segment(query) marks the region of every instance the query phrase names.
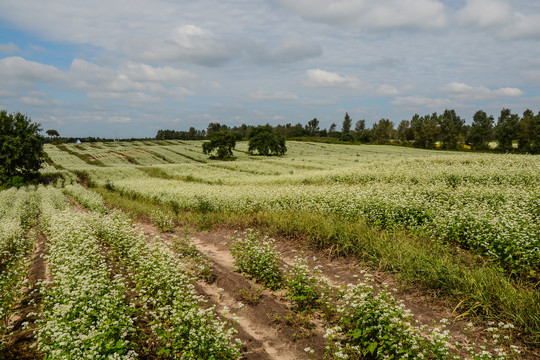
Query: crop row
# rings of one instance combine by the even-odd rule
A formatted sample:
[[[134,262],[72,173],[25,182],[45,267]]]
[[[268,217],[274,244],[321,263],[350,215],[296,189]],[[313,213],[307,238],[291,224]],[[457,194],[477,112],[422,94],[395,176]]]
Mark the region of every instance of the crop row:
[[[41,221],[49,239],[48,248],[49,281],[43,282],[42,291],[44,295],[43,306],[38,331],[38,348],[52,358],[122,358],[126,359],[149,355],[171,358],[192,359],[208,358],[223,359],[237,358],[239,345],[232,339],[233,330],[215,315],[212,307],[206,307],[202,299],[195,294],[193,280],[180,260],[157,240],[148,245],[144,236],[135,229],[125,215],[116,212],[106,215],[94,212],[84,213],[65,208],[65,199],[60,189],[47,188],[43,196]],[[75,187],[68,190],[77,199],[92,199],[84,188]],[[91,208],[100,200],[93,197],[93,201],[85,204]]]
[[[114,274],[109,267],[99,246],[99,242],[90,223],[86,219],[88,215],[69,209],[55,211],[53,204],[44,204],[43,221],[44,229],[48,237],[47,247],[48,251],[47,259],[50,281],[42,282],[43,307],[38,324],[38,349],[46,353],[47,357],[59,359],[67,358],[74,359],[90,358],[99,359],[111,358],[124,359],[134,358],[136,354],[129,338],[135,333],[133,311],[124,301],[124,293],[123,280],[120,274]],[[48,189],[57,192],[62,195],[58,189]]]
[[[386,284],[376,288],[371,276],[361,271],[357,283],[344,286],[330,285],[329,280],[320,277],[321,266],[310,268],[306,259],[297,256],[293,265],[289,267],[280,266],[280,256],[271,238],[263,237],[253,231],[249,231],[243,236],[234,236],[231,240],[230,248],[239,271],[252,276],[255,280],[272,289],[285,289],[285,294],[293,304],[296,311],[310,313],[317,312],[324,315],[328,327],[326,331],[327,345],[324,359],[351,359],[368,358],[379,359],[402,358],[427,359],[458,359],[462,356],[474,359],[506,359],[515,358],[520,352],[519,348],[511,344],[512,325],[501,323],[487,330],[493,336],[477,346],[472,340],[467,345],[462,345],[453,340],[448,329],[449,321],[444,319],[434,326],[420,325],[402,302],[395,299],[393,292]],[[466,331],[470,331],[473,325],[468,324]],[[311,353],[311,349],[307,348],[306,352]],[[463,349],[459,354],[456,349]]]
[[[139,178],[121,180],[111,183],[117,190],[129,197],[146,199],[172,205],[176,208],[190,210],[247,212],[265,210],[292,210],[311,211],[334,214],[349,220],[364,220],[380,228],[392,229],[403,228],[424,233],[436,239],[459,244],[485,254],[512,273],[527,274],[540,268],[540,195],[537,191],[519,186],[493,187],[477,186],[457,187],[451,191],[436,184],[419,184],[413,187],[407,187],[396,184],[375,183],[360,185],[339,185],[327,186],[305,185],[252,185],[234,186],[193,183],[181,183],[171,180]]]
[[[27,268],[27,256],[33,245],[34,237],[27,233],[36,220],[39,209],[39,198],[34,188],[24,188],[19,190],[12,188],[12,189],[0,192],[0,351],[4,343],[9,325],[9,317],[13,313],[15,304],[21,297],[21,285],[25,277]]]

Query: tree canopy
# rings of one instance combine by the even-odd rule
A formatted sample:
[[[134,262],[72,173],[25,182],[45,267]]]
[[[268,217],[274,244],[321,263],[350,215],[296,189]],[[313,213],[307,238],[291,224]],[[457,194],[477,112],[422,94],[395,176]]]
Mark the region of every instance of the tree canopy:
[[[44,137],[39,133],[41,129],[40,124],[31,122],[31,119],[19,112],[13,114],[9,114],[4,109],[0,113],[0,183],[5,183],[14,178],[19,177],[26,181],[31,179],[37,175],[43,161],[43,151]]]
[[[212,157],[219,159],[223,159],[232,158],[233,154],[232,149],[234,149],[236,145],[236,138],[234,134],[228,131],[217,131],[211,133],[208,137],[209,142],[204,142],[202,146],[204,154],[211,154],[215,150],[217,150],[217,154]]]
[[[274,133],[272,128],[269,124],[265,126],[259,126],[252,129],[248,136],[249,140],[249,146],[248,151],[252,154],[256,152],[260,155],[266,156],[275,155],[284,155],[287,150],[285,143],[285,137],[281,135]]]
[[[243,124],[239,126],[230,127],[219,123],[210,123],[206,131],[190,128],[189,132],[185,131],[159,130],[156,139],[209,139],[213,132],[225,131],[233,134],[237,140],[250,140],[260,132],[262,128],[268,132],[263,139],[252,140],[252,153],[267,154],[277,154],[282,153],[279,147],[275,145],[274,150],[254,143],[281,143],[279,136],[288,139],[330,142],[340,142],[394,144],[432,149],[436,148],[460,150],[466,148],[477,150],[491,150],[501,152],[517,152],[540,153],[540,112],[536,113],[528,109],[521,116],[513,113],[508,109],[502,109],[496,125],[494,117],[481,110],[476,112],[470,125],[452,109],[446,109],[440,114],[435,112],[423,116],[416,114],[409,120],[403,120],[397,125],[389,119],[381,119],[368,128],[365,120],[358,120],[352,127],[352,118],[346,112],[340,132],[335,121],[326,129],[321,127],[318,118],[307,121],[306,125],[289,123],[273,126],[268,124],[263,127]]]

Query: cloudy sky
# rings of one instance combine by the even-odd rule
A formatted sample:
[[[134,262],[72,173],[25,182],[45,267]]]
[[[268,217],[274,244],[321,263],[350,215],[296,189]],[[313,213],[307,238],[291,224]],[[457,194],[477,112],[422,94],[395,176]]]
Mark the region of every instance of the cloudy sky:
[[[12,112],[21,111],[42,124],[43,130],[56,129],[64,136],[135,137],[154,137],[158,129],[186,130],[192,126],[203,130],[211,121],[229,125],[306,123],[316,116],[326,129],[333,121],[340,127],[346,111],[354,121],[365,118],[367,125],[386,117],[397,123],[417,113],[422,114],[453,108],[469,123],[475,111],[482,109],[496,117],[504,106],[519,114],[528,108],[540,111],[540,2],[535,0],[242,0],[0,0],[0,108]]]

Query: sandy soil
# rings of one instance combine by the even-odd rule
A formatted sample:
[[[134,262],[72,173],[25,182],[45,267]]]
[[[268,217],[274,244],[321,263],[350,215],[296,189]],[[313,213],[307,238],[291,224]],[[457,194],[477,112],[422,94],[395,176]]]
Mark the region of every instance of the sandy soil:
[[[0,359],[14,359],[27,360],[41,358],[43,357],[34,349],[29,347],[36,341],[33,331],[37,326],[35,322],[37,319],[34,313],[38,313],[41,300],[41,296],[35,286],[37,282],[46,279],[46,261],[44,260],[46,237],[40,233],[35,243],[33,251],[30,258],[31,263],[28,274],[28,283],[22,288],[23,297],[17,306],[17,310],[10,320],[10,323],[13,327],[12,333],[7,350],[2,354],[0,354]],[[25,330],[23,327],[25,323],[28,323]]]
[[[315,318],[306,324],[295,316],[291,305],[285,298],[283,292],[273,292],[263,289],[247,277],[235,272],[234,260],[228,248],[229,238],[234,235],[234,231],[227,229],[214,229],[204,232],[194,232],[190,234],[198,250],[208,256],[212,262],[212,269],[217,279],[211,284],[200,281],[197,289],[209,298],[212,303],[216,304],[218,312],[230,319],[234,313],[239,319],[236,327],[239,331],[239,335],[245,345],[245,359],[323,359],[325,344],[323,320]],[[322,276],[326,277],[332,285],[344,285],[355,282],[362,277],[362,272],[367,272],[374,278],[376,287],[385,283],[397,288],[396,299],[401,300],[421,324],[431,325],[445,319],[450,320],[450,331],[453,339],[463,345],[469,344],[473,340],[480,344],[487,334],[484,327],[475,326],[469,336],[463,331],[468,321],[460,318],[459,313],[448,307],[442,302],[428,296],[418,289],[400,288],[397,282],[391,275],[364,268],[353,258],[331,258],[324,252],[312,249],[305,245],[285,239],[276,238],[276,244],[284,264],[292,265],[297,255],[310,259],[314,265],[322,265]],[[254,289],[261,289],[262,296],[260,301],[253,305],[238,306],[239,292]],[[158,236],[170,240],[175,236],[184,236],[179,228],[175,234],[160,234],[152,224],[142,224],[144,232],[150,236]],[[316,350],[311,357],[303,350],[308,347]],[[535,359],[534,355],[525,355],[521,357]]]

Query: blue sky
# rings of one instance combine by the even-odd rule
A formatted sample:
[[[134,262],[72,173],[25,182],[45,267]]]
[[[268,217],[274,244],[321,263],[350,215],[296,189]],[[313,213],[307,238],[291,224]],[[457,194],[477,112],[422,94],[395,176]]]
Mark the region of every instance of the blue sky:
[[[209,0],[187,1],[161,0],[24,0],[0,0],[0,107],[10,112],[21,111],[42,124],[43,129],[57,129],[62,136],[153,137],[159,129],[186,130],[192,126],[203,130],[211,121],[229,125],[306,123],[316,116],[325,128],[335,121],[339,129],[346,111],[354,121],[364,118],[368,125],[386,117],[397,124],[415,113],[424,114],[454,109],[469,122],[475,111],[482,109],[496,117],[504,106],[519,114],[528,108],[540,111],[540,1],[473,0],[459,1],[418,0],[237,0],[227,1]]]

